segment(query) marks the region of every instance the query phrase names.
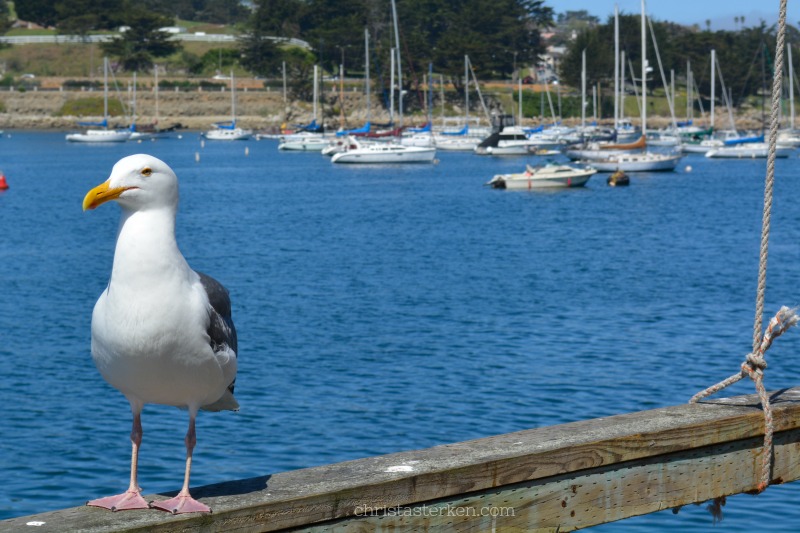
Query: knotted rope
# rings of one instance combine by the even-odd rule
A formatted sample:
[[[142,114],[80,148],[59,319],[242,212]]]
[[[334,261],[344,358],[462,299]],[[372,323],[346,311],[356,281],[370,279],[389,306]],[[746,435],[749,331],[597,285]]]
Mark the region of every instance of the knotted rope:
[[[768,486],[771,478],[772,441],[774,430],[770,402],[763,383],[763,371],[768,367],[764,357],[766,351],[771,345],[773,341],[791,327],[798,323],[800,319],[795,310],[784,306],[778,312],[770,321],[766,330],[757,348],[746,356],[746,360],[742,363],[740,372],[698,393],[691,398],[690,403],[694,403],[719,391],[747,376],[753,380],[764,412],[765,421],[764,452],[762,459],[762,475],[757,489],[759,493]]]
[[[787,0],[780,0],[775,66],[772,90],[772,106],[770,120],[769,144],[765,185],[759,269],[752,351],[747,355],[740,372],[692,397],[689,403],[694,403],[748,376],[753,380],[763,409],[765,420],[765,428],[761,477],[756,491],[761,492],[770,484],[773,452],[773,422],[771,408],[763,383],[763,373],[767,366],[764,355],[775,339],[800,321],[794,309],[783,306],[770,321],[766,331],[761,336],[765,294],[769,235],[774,183],[774,175],[778,130],[785,42]]]

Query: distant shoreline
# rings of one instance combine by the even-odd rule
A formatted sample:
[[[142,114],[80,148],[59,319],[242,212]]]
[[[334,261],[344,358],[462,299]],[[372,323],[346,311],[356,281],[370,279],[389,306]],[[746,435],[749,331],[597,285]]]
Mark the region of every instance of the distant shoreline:
[[[103,93],[96,91],[38,90],[0,92],[0,100],[6,111],[0,114],[0,129],[15,129],[67,131],[76,129],[78,121],[102,120],[101,116],[58,116],[66,101],[90,97],[100,97]],[[231,97],[228,91],[177,91],[161,90],[158,99],[158,125],[165,128],[179,123],[186,130],[206,130],[214,123],[231,120]],[[313,105],[309,102],[284,102],[281,92],[243,89],[236,96],[237,123],[243,127],[259,130],[273,129],[285,124],[309,123],[313,118]],[[368,118],[374,123],[387,123],[390,119],[388,111],[375,103],[378,98],[372,98],[372,107],[368,115],[365,108],[366,102],[362,92],[344,91],[345,128],[361,127]],[[341,123],[338,92],[324,91],[318,111],[318,122],[324,121],[328,129],[337,129]],[[153,91],[141,91],[136,95],[137,124],[151,124],[156,118],[156,99]],[[760,129],[760,111],[737,117],[737,127],[741,129]],[[426,120],[425,115],[420,112],[405,117],[405,125],[422,125]],[[650,127],[660,128],[669,126],[670,120],[666,117],[647,117]],[[112,115],[109,122],[127,126],[129,118]],[[542,121],[538,117],[524,120],[524,125],[538,126]],[[717,126],[722,129],[727,127],[727,118],[717,115]],[[442,123],[441,112],[437,109],[433,115],[435,125]],[[563,121],[567,125],[580,125],[580,119],[570,118]],[[451,118],[461,117],[462,110],[455,108]],[[471,110],[471,117],[483,116],[478,110]],[[705,124],[709,121],[696,116],[696,122]],[[602,119],[602,124],[609,124],[611,119]],[[126,101],[129,97],[125,92],[121,97]],[[639,121],[633,117],[634,125]],[[547,116],[545,122],[551,122]]]

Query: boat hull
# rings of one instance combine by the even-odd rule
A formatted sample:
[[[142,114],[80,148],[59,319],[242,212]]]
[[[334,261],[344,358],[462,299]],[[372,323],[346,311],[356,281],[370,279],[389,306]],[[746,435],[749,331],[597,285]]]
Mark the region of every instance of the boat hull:
[[[447,151],[474,151],[476,147],[480,142],[480,139],[474,138],[464,138],[460,139],[450,138],[436,138],[435,145],[437,149]]]
[[[436,148],[410,147],[402,146],[398,149],[387,145],[376,149],[368,148],[360,148],[347,150],[333,155],[331,159],[332,163],[347,164],[388,164],[411,163],[430,163],[434,161],[436,152]]]
[[[252,134],[252,132],[248,130],[244,130],[240,128],[236,128],[231,130],[225,129],[215,129],[207,131],[203,134],[206,139],[211,140],[229,141],[240,140],[246,140],[250,138]]]
[[[719,148],[706,152],[705,157],[710,158],[748,159],[767,158],[769,150],[767,144],[763,146],[757,146],[749,147],[746,145],[738,145],[731,147],[727,147]],[[794,149],[788,147],[776,147],[775,157],[780,158],[787,158]]]
[[[673,171],[682,157],[681,155],[660,155],[640,156],[632,155],[602,160],[595,160],[591,161],[592,167],[601,172],[615,172],[619,170],[626,172]]]
[[[534,171],[512,174],[503,174],[494,176],[488,184],[495,188],[511,190],[525,190],[578,187],[583,187],[597,171],[593,168],[579,169],[570,168],[566,171],[564,166],[554,167],[562,171],[552,170],[547,167]]]
[[[307,140],[300,140],[292,141],[288,140],[280,143],[278,146],[278,150],[293,151],[310,151],[319,152],[331,145],[329,139],[309,139]]]
[[[117,142],[125,142],[132,136],[130,131],[96,130],[89,130],[84,133],[72,133],[66,135],[66,140],[72,142],[96,143]]]

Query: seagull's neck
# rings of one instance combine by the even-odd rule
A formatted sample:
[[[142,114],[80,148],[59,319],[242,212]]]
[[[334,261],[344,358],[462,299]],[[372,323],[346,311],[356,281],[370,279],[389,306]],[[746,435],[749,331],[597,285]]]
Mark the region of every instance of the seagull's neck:
[[[191,271],[179,249],[175,237],[175,210],[171,208],[161,208],[142,211],[132,211],[123,209],[118,234],[111,278],[111,283],[120,282],[138,290],[150,289],[157,290],[152,284],[152,279],[163,279],[178,276],[185,278],[190,275]]]

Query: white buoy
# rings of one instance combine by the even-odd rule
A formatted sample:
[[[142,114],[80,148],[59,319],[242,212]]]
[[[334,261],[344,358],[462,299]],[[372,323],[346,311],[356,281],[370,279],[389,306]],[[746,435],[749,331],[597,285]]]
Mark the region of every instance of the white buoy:
[[[201,148],[204,148],[204,139],[201,139]]]
[[[195,152],[195,161],[198,162],[200,161],[200,154],[199,152]]]
[[[249,147],[245,147],[245,156],[248,156],[249,154]]]
[[[691,165],[687,165],[685,168],[686,173],[687,172],[691,172],[692,170],[692,169]]]
[[[182,139],[183,138],[181,134],[179,134],[177,138],[180,139]]]
[[[143,139],[138,139],[137,142],[139,144],[141,144],[142,140]]]

